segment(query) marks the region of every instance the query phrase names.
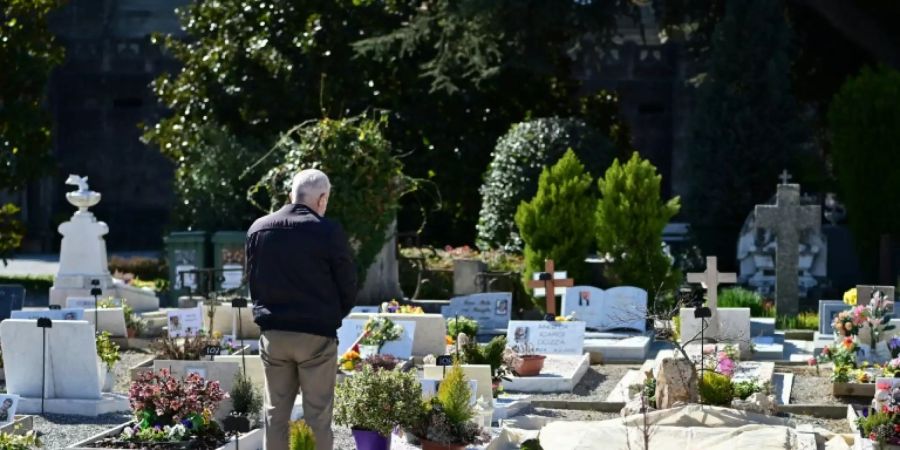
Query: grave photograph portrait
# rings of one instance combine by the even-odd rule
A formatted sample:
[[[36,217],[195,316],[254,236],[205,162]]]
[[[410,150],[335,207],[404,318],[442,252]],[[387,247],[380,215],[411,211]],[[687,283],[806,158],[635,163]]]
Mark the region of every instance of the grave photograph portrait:
[[[15,395],[0,395],[0,424],[12,423],[15,419],[15,415],[19,400],[19,396]]]

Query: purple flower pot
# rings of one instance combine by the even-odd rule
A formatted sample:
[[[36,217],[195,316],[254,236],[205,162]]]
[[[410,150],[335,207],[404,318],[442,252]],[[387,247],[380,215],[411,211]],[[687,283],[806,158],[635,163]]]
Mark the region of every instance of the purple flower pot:
[[[378,432],[365,430],[352,429],[352,434],[356,443],[357,450],[389,450],[391,445],[391,435],[385,436],[380,435]]]

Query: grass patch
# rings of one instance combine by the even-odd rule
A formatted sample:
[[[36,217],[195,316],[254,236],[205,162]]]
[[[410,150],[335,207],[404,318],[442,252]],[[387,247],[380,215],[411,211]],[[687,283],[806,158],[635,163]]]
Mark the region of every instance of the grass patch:
[[[776,325],[777,329],[786,330],[794,329],[803,330],[818,330],[819,322],[819,317],[817,312],[802,312],[796,316],[779,316],[776,321]]]
[[[773,308],[765,306],[762,298],[758,293],[742,288],[731,288],[720,291],[718,298],[718,307],[723,308],[749,308],[751,313],[751,317],[775,317],[775,312]]]

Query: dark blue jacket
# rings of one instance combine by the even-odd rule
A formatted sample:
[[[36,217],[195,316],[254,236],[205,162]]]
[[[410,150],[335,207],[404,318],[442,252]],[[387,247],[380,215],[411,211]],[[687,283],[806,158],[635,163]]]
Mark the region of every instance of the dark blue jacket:
[[[256,220],[249,230],[246,246],[247,274],[255,321],[264,330],[276,330],[302,332],[328,337],[336,337],[336,331],[353,306],[357,292],[356,268],[346,234],[337,222],[320,216],[307,206],[299,204],[290,204],[273,213]]]

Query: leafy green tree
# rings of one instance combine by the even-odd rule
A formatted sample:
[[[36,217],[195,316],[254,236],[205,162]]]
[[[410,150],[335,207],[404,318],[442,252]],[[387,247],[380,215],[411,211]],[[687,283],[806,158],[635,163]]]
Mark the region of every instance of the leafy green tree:
[[[707,237],[707,242],[702,242],[709,252],[724,253],[712,247],[713,242],[728,242],[728,249],[732,249],[735,234],[755,204],[765,201],[773,194],[780,170],[790,167],[797,160],[809,138],[791,91],[790,70],[791,31],[785,17],[783,0],[726,0],[725,14],[714,31],[708,71],[699,89],[696,110],[692,118],[689,158],[691,182],[686,200],[686,211],[698,235]]]
[[[654,166],[634,152],[631,158],[623,165],[616,159],[603,178],[598,180],[600,199],[596,206],[595,225],[596,244],[599,252],[610,255],[613,261],[607,266],[607,276],[612,282],[636,286],[647,290],[650,298],[655,299],[659,293],[674,290],[680,282],[681,274],[672,267],[672,260],[663,250],[662,232],[669,220],[677,214],[680,208],[680,200],[677,196],[663,203],[660,192],[661,178]]]
[[[45,173],[52,164],[49,116],[42,106],[45,97],[47,82],[52,68],[63,60],[64,52],[48,29],[47,15],[61,4],[61,0],[5,0],[0,3],[0,68],[0,125],[0,189],[19,190],[27,182]]]
[[[828,120],[831,136],[831,156],[842,199],[847,207],[849,225],[871,266],[880,236],[885,233],[900,237],[900,215],[892,205],[900,205],[900,166],[896,163],[900,150],[900,72],[884,67],[873,69],[864,69],[859,75],[847,81],[834,98],[829,109]]]
[[[545,259],[553,259],[559,270],[566,270],[571,278],[583,282],[588,279],[590,271],[585,260],[592,248],[594,224],[593,210],[597,202],[592,191],[593,178],[584,168],[574,151],[570,148],[556,164],[549,168],[544,168],[539,179],[537,193],[532,200],[520,204],[514,217],[525,245],[524,253],[525,263],[524,280],[531,280],[532,274],[543,270]]]
[[[6,259],[12,251],[16,250],[21,244],[24,234],[24,227],[21,222],[16,218],[21,209],[12,204],[0,205],[0,260],[6,265]]]
[[[212,3],[195,0],[180,11],[186,40],[163,38],[166,47],[184,67],[179,73],[161,77],[153,86],[157,95],[173,114],[146,128],[145,137],[181,167],[175,186],[181,198],[197,209],[179,207],[180,225],[191,225],[199,216],[212,214],[235,223],[231,227],[247,226],[247,206],[236,203],[224,210],[208,209],[206,199],[220,197],[212,180],[227,180],[226,195],[248,189],[257,179],[257,172],[237,176],[230,168],[248,166],[247,159],[261,159],[285,130],[308,119],[349,117],[375,109],[389,110],[391,121],[383,131],[395,148],[409,155],[403,160],[411,176],[430,179],[440,186],[455,186],[442,192],[443,208],[429,218],[429,237],[434,243],[472,243],[480,204],[479,182],[459,182],[480,179],[490,160],[490,150],[512,122],[555,115],[580,117],[619,140],[616,100],[606,93],[585,95],[582,84],[572,76],[573,54],[610,39],[616,13],[632,13],[638,10],[631,1],[597,2],[545,2],[536,0],[488,2],[479,0],[421,2],[409,0],[381,2],[366,0],[272,2],[264,0],[222,0]],[[233,161],[204,162],[208,152],[220,140],[242,152],[220,151],[217,159],[234,153]],[[418,206],[411,197],[399,217],[402,230],[418,219]],[[264,159],[253,168],[263,173],[275,164],[274,159]],[[206,127],[225,137],[221,140],[209,139]],[[581,40],[588,34],[594,37],[589,47]]]
[[[481,188],[482,204],[478,226],[478,245],[482,248],[504,248],[508,250],[521,251],[523,245],[514,218],[516,210],[521,202],[532,198],[538,190],[538,179],[545,167],[556,164],[568,150],[573,150],[579,161],[584,161],[589,173],[595,176],[601,175],[616,156],[617,150],[597,129],[578,119],[564,118],[542,118],[513,125],[509,132],[498,140],[484,183]]]
[[[274,210],[289,202],[288,196],[293,175],[303,168],[317,168],[328,174],[332,187],[332,196],[329,201],[328,215],[335,218],[342,224],[356,253],[361,286],[367,269],[373,262],[386,241],[388,228],[396,216],[400,198],[416,186],[416,182],[403,175],[401,162],[392,152],[391,144],[381,132],[386,117],[376,119],[357,118],[336,120],[324,119],[295,127],[281,139],[275,149],[277,165],[262,176],[249,192],[250,199],[263,209]]]

